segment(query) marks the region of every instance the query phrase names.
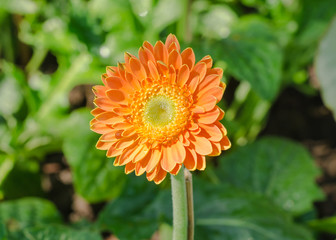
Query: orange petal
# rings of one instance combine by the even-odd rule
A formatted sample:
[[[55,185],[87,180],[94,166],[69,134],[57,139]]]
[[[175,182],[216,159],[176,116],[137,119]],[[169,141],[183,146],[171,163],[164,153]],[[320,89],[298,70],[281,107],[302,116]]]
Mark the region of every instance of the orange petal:
[[[125,95],[123,91],[117,90],[112,89],[112,90],[107,91],[106,94],[109,99],[116,103],[123,105],[127,105],[128,101],[128,100]]]
[[[200,113],[195,116],[197,116],[196,118],[198,123],[210,124],[215,122],[219,117],[221,113],[220,112],[219,108],[216,106],[211,110],[209,111],[204,113]]]
[[[153,53],[151,51],[144,47],[140,47],[138,54],[139,55],[139,59],[141,63],[144,67],[146,70],[148,76],[149,72],[147,64],[150,61],[155,62],[155,59]]]
[[[173,65],[175,69],[179,69],[181,67],[182,63],[182,59],[180,54],[175,50],[174,50],[170,52],[168,58],[168,66]]]
[[[199,170],[204,170],[206,167],[206,160],[205,156],[198,155],[197,161],[197,165],[196,169]]]
[[[165,63],[161,61],[157,61],[157,67],[159,71],[159,73],[161,73],[163,75],[167,75],[169,71],[168,67]]]
[[[102,142],[113,142],[113,143],[117,141],[117,139],[115,135],[117,131],[113,129],[112,131],[102,134],[99,139]]]
[[[106,69],[107,76],[115,76],[117,69],[117,67],[113,66],[107,66]]]
[[[109,132],[113,129],[112,128],[104,123],[100,122],[95,122],[97,123],[92,124],[90,127],[91,130],[97,133],[102,134]]]
[[[106,93],[107,89],[105,86],[103,86],[97,85],[92,88],[92,89],[94,93],[97,97],[106,97],[105,91]]]
[[[107,157],[115,157],[119,156],[122,152],[124,150],[118,149],[116,149],[114,145],[111,145],[106,154]],[[117,164],[117,161],[115,161],[114,164],[116,166],[120,166],[115,164]]]
[[[203,155],[207,155],[211,153],[212,152],[212,148],[211,143],[209,140],[204,137],[198,137],[200,136],[191,135],[194,136],[190,138],[191,142],[194,144],[195,150],[198,154]]]
[[[128,174],[134,171],[135,167],[135,164],[132,162],[130,162],[126,164],[125,169],[125,173]]]
[[[141,88],[140,82],[136,78],[133,74],[127,72],[125,75],[126,79],[129,84],[130,85],[136,90]]]
[[[217,100],[214,96],[210,95],[210,96],[203,95],[201,98],[197,99],[195,103],[194,104],[198,106],[201,106],[205,111],[209,111],[213,109],[216,106]]]
[[[169,51],[170,52],[174,50],[180,51],[180,45],[175,35],[171,34],[169,34],[166,40],[165,45],[166,47]]]
[[[97,116],[96,117],[97,120],[106,124],[113,124],[123,122],[126,120],[123,117],[116,114],[112,112],[105,112],[103,113],[102,113]]]
[[[137,162],[136,163],[135,174],[138,176],[142,175],[145,171],[148,163],[150,159],[150,155],[146,155],[141,161]]]
[[[197,73],[199,75],[200,81],[201,82],[205,76],[207,71],[207,65],[203,62],[198,62],[195,66],[192,71],[193,72]]]
[[[159,79],[160,76],[156,66],[155,65],[153,61],[148,61],[148,66],[149,72],[153,79],[155,80]]]
[[[113,109],[113,112],[121,116],[128,115],[132,113],[132,109],[126,106],[124,107],[117,107]]]
[[[207,75],[203,80],[199,82],[198,91],[201,92],[207,91],[212,88],[215,87],[219,87],[220,81],[220,75],[216,74],[210,74],[212,75]]]
[[[115,103],[111,102],[112,101],[108,98],[106,97],[102,97],[94,99],[94,101],[95,105],[102,109],[106,111],[113,111],[113,110],[117,105]]]
[[[147,176],[148,181],[152,181],[154,179],[161,168],[160,165],[158,165],[150,172],[147,171],[146,178]]]
[[[132,135],[132,136],[121,138],[115,143],[115,147],[118,149],[124,149],[132,145],[134,142],[138,137],[137,135]]]
[[[167,147],[167,155],[168,159],[174,160],[172,161],[180,164],[184,162],[186,156],[186,152],[185,148],[182,143],[178,140],[176,143],[171,145],[172,146]]]
[[[145,69],[142,65],[140,61],[136,58],[131,58],[130,61],[130,68],[135,77],[140,81],[144,80],[147,77]]]
[[[176,165],[175,159],[172,158],[171,151],[170,147],[166,146],[162,146],[162,151],[161,166],[165,171],[169,172],[174,169],[174,168]]]
[[[193,93],[194,93],[197,88],[198,82],[199,84],[199,79],[200,79],[198,74],[194,72],[191,72],[189,78],[188,82],[187,83],[188,87],[192,94]]]
[[[105,112],[105,111],[99,108],[97,108],[93,109],[90,113],[94,116],[96,116],[104,112]]]
[[[187,148],[185,161],[184,162],[185,167],[191,171],[192,171],[196,170],[197,164],[197,155],[195,151],[194,150],[190,150]]]
[[[189,78],[190,73],[189,68],[187,65],[183,65],[180,69],[178,73],[177,80],[177,84],[180,86],[184,86],[188,80]]]
[[[180,170],[182,166],[182,164],[177,164],[176,166],[170,173],[174,175],[178,174],[178,173]]]
[[[221,147],[220,143],[218,143],[212,142],[212,146],[213,150],[211,154],[208,155],[210,156],[219,156],[221,153]]]
[[[166,64],[168,63],[168,51],[164,44],[160,41],[159,41],[155,44],[154,49],[154,56],[157,61],[161,61]]]
[[[136,141],[129,147],[123,150],[121,154],[118,158],[119,158],[118,164],[121,166],[126,164],[132,161],[133,160],[132,155],[134,152],[139,151],[138,141]]]
[[[143,47],[147,48],[150,52],[154,53],[154,47],[147,41],[146,40],[143,44]]]
[[[98,141],[96,145],[96,148],[100,150],[107,150],[112,146],[113,142],[106,142]]]
[[[207,75],[209,75],[214,74],[219,75],[219,79],[222,79],[223,75],[223,70],[220,68],[210,68],[212,69],[208,69]]]
[[[190,68],[188,69],[192,69],[194,67],[195,61],[195,55],[193,50],[191,49],[193,48],[186,48],[181,54],[182,59],[182,63],[187,65]]]
[[[214,124],[210,124],[210,125],[199,123],[199,127],[203,129],[205,131],[201,134],[207,138],[207,139],[211,141],[218,142],[223,138],[223,134],[221,130]]]
[[[160,168],[157,174],[154,179],[153,179],[156,184],[160,184],[165,178],[167,174],[166,170],[165,172],[162,168]]]
[[[220,142],[221,148],[222,150],[226,150],[230,148],[231,147],[231,143],[227,136],[224,136]]]
[[[204,62],[207,66],[208,69],[212,67],[213,62],[212,58],[208,55],[204,57],[200,60],[200,62]]]

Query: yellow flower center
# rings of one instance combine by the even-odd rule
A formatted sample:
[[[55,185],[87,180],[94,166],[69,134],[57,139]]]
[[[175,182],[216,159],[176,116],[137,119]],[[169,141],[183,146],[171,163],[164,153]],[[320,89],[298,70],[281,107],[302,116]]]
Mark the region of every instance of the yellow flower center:
[[[158,96],[154,96],[146,103],[145,108],[144,115],[144,119],[154,127],[162,127],[170,123],[175,117],[175,104],[171,99],[164,95],[156,95]]]
[[[146,141],[150,143],[165,143],[176,140],[181,132],[185,129],[186,124],[191,117],[191,113],[190,108],[192,104],[192,97],[190,91],[185,87],[180,87],[175,84],[168,84],[165,79],[163,80],[159,80],[155,82],[147,82],[145,86],[134,94],[131,106],[132,111],[131,120],[138,134]]]

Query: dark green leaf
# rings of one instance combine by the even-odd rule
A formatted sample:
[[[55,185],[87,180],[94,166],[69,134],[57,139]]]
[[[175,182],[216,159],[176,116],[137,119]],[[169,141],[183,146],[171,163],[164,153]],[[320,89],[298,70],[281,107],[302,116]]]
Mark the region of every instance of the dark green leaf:
[[[328,106],[333,113],[335,119],[336,121],[336,103],[335,99],[336,87],[336,70],[335,66],[336,58],[336,18],[334,18],[327,33],[323,38],[320,43],[318,51],[316,58],[316,62],[315,64],[317,77],[319,81],[321,88],[322,97],[326,106]]]
[[[72,229],[68,227],[58,225],[60,226],[47,225],[49,226],[41,227],[29,228],[25,230],[24,231],[25,240],[61,240],[59,239],[66,240],[100,240],[102,239],[98,233],[86,231],[84,230],[81,231]]]
[[[30,227],[52,223],[60,223],[61,219],[60,215],[54,205],[48,201],[43,199],[33,198],[21,198],[23,199],[10,201],[0,203],[0,222],[3,222],[9,232],[14,232],[21,231],[28,227]]]
[[[171,197],[169,192],[161,192],[157,198],[157,188],[151,183],[144,179],[139,179],[139,177],[130,176],[127,187],[121,197],[108,204],[99,215],[98,224],[104,230],[108,230],[114,233],[121,240],[140,240],[149,239],[159,227],[159,218],[166,216],[166,214],[171,212]],[[165,204],[161,204],[164,203],[162,199],[166,199]]]
[[[227,188],[222,190],[219,186],[214,193],[215,196],[208,195],[208,200],[201,205],[195,207],[197,216],[196,221],[196,229],[195,240],[207,239],[216,240],[220,240],[224,239],[229,240],[254,239],[263,240],[313,240],[312,235],[305,229],[294,223],[288,214],[281,209],[270,202],[262,196],[258,196],[252,193],[233,191]]]
[[[7,235],[5,226],[0,220],[0,240],[7,240]]]
[[[318,199],[321,199],[323,195],[320,189],[316,186],[315,179],[320,173],[309,154],[302,146],[298,144],[285,139],[273,138],[268,137],[241,148],[229,155],[222,158],[220,168],[217,170],[218,176],[223,182],[229,183],[241,189],[251,192],[256,192],[267,196],[284,209],[295,214],[300,214],[305,212],[312,208],[312,202]]]
[[[91,202],[96,202],[113,198],[118,195],[123,188],[125,181],[127,177],[124,173],[123,168],[113,166],[114,159],[106,158],[106,151],[102,151],[95,148],[99,135],[89,130],[89,123],[93,116],[89,113],[88,109],[82,109],[72,113],[65,128],[63,149],[64,153],[73,173],[75,187],[78,193]]]

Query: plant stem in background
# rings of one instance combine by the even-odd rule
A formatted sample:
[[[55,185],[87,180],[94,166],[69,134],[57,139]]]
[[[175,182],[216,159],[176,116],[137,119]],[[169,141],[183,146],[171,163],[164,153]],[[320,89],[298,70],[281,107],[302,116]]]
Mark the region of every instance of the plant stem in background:
[[[182,15],[177,25],[177,34],[180,39],[183,39],[183,41],[188,43],[191,42],[192,38],[192,33],[190,23],[190,17],[192,0],[183,0],[182,2],[183,6]]]
[[[192,175],[188,169],[185,169],[184,171],[185,177],[186,191],[187,199],[188,217],[188,240],[193,240],[194,238],[194,218],[193,199],[193,190]]]
[[[185,182],[184,173],[184,169],[181,169],[177,175],[175,176],[171,174],[172,201],[173,203],[173,240],[187,240],[188,228],[188,215],[186,187]]]

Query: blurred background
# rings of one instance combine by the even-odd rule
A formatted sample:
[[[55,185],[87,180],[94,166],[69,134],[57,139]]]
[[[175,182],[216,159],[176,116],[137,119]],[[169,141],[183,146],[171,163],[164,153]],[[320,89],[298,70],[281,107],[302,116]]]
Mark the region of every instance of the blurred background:
[[[164,40],[169,33],[176,34],[183,49],[189,46],[193,47],[197,60],[208,54],[214,59],[214,66],[224,68],[224,82],[228,85],[223,100],[218,104],[227,112],[223,121],[232,142],[232,148],[218,157],[208,159],[206,171],[194,173],[196,232],[195,239],[206,240],[336,240],[336,67],[336,0],[54,0],[0,0],[0,240],[51,240],[55,239],[84,240],[106,239],[111,240],[170,240],[172,215],[169,177],[159,186],[133,174],[125,175],[122,168],[113,167],[113,159],[107,159],[104,152],[94,149],[99,135],[89,131],[90,111],[93,107],[92,85],[101,84],[100,77],[107,67],[122,62],[125,50],[135,55],[145,39],[153,44],[158,40]]]

